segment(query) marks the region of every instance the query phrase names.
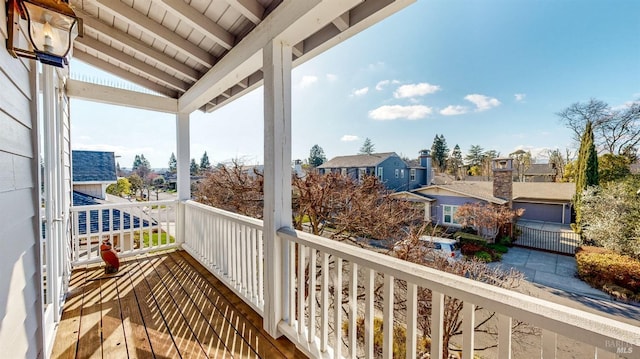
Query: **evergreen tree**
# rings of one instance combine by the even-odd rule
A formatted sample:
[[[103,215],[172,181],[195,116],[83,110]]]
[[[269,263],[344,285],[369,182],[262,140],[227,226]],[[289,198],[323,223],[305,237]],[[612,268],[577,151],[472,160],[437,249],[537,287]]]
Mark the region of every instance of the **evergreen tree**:
[[[139,155],[136,155],[132,166],[132,172],[138,174],[143,180],[144,181],[148,175],[150,173],[151,169],[149,161],[145,158],[143,154]]]
[[[440,172],[444,172],[446,168],[449,149],[448,149],[444,135],[436,135],[433,142],[431,149],[431,154],[433,161],[434,166],[438,168]]]
[[[206,151],[205,150],[201,159],[199,169],[204,172],[209,170],[211,169],[211,165]]]
[[[574,207],[576,216],[575,220],[574,229],[576,233],[582,234],[582,217],[581,208],[582,194],[589,186],[596,186],[599,184],[598,167],[598,159],[594,141],[594,136],[591,122],[587,121],[581,140],[578,156],[578,166],[575,177],[576,179],[576,193],[574,199]]]
[[[359,154],[370,154],[374,153],[375,150],[374,145],[371,140],[371,139],[367,137],[364,142],[361,148],[360,149]]]
[[[464,165],[462,153],[460,148],[458,144],[456,144],[451,152],[450,156],[448,157],[447,166],[448,173],[453,175],[460,180],[461,170],[462,166]]]
[[[308,161],[309,165],[313,168],[317,167],[321,165],[325,162],[326,162],[326,157],[323,150],[323,148],[316,144],[310,149],[310,153]]]
[[[174,173],[178,172],[177,171],[177,160],[174,153],[172,152],[168,163],[169,167],[169,172]]]
[[[190,164],[190,174],[191,176],[195,176],[198,175],[199,171],[199,167],[195,159],[193,158],[192,157]]]
[[[477,145],[472,145],[469,150],[468,154],[464,157],[470,166],[481,166],[484,155],[484,150],[481,146]]]

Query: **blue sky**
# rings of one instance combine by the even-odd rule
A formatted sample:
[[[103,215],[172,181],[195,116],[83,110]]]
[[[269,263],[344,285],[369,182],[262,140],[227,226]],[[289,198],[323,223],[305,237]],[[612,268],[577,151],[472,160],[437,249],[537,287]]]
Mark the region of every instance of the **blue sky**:
[[[436,134],[443,134],[451,150],[457,143],[465,153],[473,144],[506,155],[518,149],[531,150],[534,156],[548,149],[574,148],[570,132],[558,120],[556,113],[575,102],[597,98],[617,107],[640,98],[640,1],[630,0],[603,1],[565,0],[518,1],[510,0],[465,1],[459,0],[419,0],[414,4],[293,70],[292,79],[292,157],[306,159],[313,144],[320,144],[328,158],[357,153],[365,138],[371,138],[377,152],[394,152],[414,159],[421,148],[430,148]],[[74,149],[114,150],[122,167],[130,167],[136,154],[143,153],[154,168],[166,167],[171,152],[175,152],[175,116],[76,100],[72,100],[72,145]],[[206,150],[213,164],[238,157],[250,164],[261,163],[263,155],[262,89],[258,89],[209,115],[196,111],[191,116],[191,157],[199,159]],[[99,82],[124,84],[122,81],[73,59],[70,68],[74,76],[87,77]]]

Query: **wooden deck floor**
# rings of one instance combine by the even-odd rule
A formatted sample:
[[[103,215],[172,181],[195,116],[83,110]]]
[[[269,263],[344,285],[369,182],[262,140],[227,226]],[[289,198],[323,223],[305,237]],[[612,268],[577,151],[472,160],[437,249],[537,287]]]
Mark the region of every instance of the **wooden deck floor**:
[[[70,285],[70,290],[54,345],[52,358],[257,358],[305,358],[285,337],[275,340],[262,331],[262,318],[184,251],[176,251],[158,255],[150,255],[127,260],[123,262],[117,277],[105,278],[103,268],[95,265],[74,270]]]

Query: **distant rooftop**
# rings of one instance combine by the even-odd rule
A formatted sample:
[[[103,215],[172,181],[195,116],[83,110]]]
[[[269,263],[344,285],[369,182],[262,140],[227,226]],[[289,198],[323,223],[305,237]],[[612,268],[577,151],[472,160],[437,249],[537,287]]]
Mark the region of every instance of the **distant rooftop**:
[[[117,182],[115,160],[114,152],[91,151],[83,151],[73,150],[72,156],[73,182]]]
[[[386,153],[362,154],[357,155],[343,156],[335,157],[319,166],[317,168],[343,168],[366,167],[372,167],[377,165],[390,157],[395,156],[399,156],[394,152],[388,152]]]

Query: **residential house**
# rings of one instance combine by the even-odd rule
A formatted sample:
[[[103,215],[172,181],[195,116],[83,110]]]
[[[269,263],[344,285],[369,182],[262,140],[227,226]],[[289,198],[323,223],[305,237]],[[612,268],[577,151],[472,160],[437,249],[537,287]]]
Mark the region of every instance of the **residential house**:
[[[332,172],[350,176],[355,179],[359,180],[368,175],[375,175],[384,184],[387,189],[394,191],[405,191],[423,186],[429,183],[432,178],[431,161],[429,150],[420,151],[419,164],[415,165],[410,165],[394,152],[352,155],[348,156],[338,156],[324,163],[317,168],[319,172],[323,174]]]
[[[523,182],[555,182],[558,174],[554,164],[548,163],[544,164],[532,164],[524,171],[523,178]]]
[[[394,281],[401,281],[415,294],[418,288],[433,288],[435,308],[444,308],[444,297],[455,297],[464,302],[463,350],[469,357],[474,349],[474,304],[496,311],[499,335],[498,356],[511,357],[511,320],[524,320],[542,330],[543,355],[552,357],[564,338],[588,342],[593,353],[615,355],[616,346],[608,343],[625,343],[624,349],[640,352],[638,327],[291,229],[291,68],[307,61],[414,2],[410,0],[209,1],[68,1],[87,28],[83,37],[68,43],[73,45],[73,57],[150,90],[149,93],[110,87],[69,78],[68,69],[54,68],[46,56],[45,65],[31,58],[13,58],[30,50],[26,21],[38,20],[19,16],[20,0],[9,0],[0,14],[0,36],[28,50],[0,49],[0,347],[4,358],[46,358],[69,353],[87,356],[237,356],[229,347],[258,356],[263,344],[293,342],[301,357],[343,357],[348,349],[373,357],[374,300],[382,306],[385,319],[393,322],[406,316],[408,347],[415,349],[418,332],[416,295],[407,298],[407,314],[393,318]],[[173,276],[158,275],[153,268],[167,257],[155,253],[156,264],[141,265],[122,282],[128,287],[127,301],[111,299],[122,294],[117,279],[85,276],[81,268],[100,261],[92,240],[81,241],[79,213],[95,210],[104,233],[105,213],[149,204],[133,202],[72,207],[70,98],[175,114],[178,201],[153,203],[158,211],[169,204],[177,208],[157,216],[164,216],[148,233],[163,229],[161,222],[175,227],[176,242],[162,244],[149,241],[149,247],[130,250],[131,256],[162,249],[178,249],[183,277],[195,278],[211,290],[235,298],[230,308],[244,305],[242,317],[224,318],[225,310],[213,310],[209,295],[187,295],[183,286],[191,280],[177,280]],[[197,110],[212,112],[263,85],[264,91],[264,220],[251,219],[190,201],[190,114]],[[345,316],[342,306],[330,305],[351,298],[352,308],[364,308],[365,346],[353,347],[356,337],[356,316]],[[444,311],[433,310],[430,357],[442,357]],[[357,268],[367,283],[358,283],[358,276],[328,276],[328,258],[338,268]],[[392,357],[393,326],[384,326],[383,356]],[[343,331],[329,331],[327,323],[349,321],[350,334],[343,341]],[[223,333],[205,320],[204,310],[225,326]],[[384,290],[379,298],[374,294],[374,279],[384,277]],[[137,300],[132,291],[145,291],[147,300]],[[306,275],[306,268],[323,268],[322,272]],[[344,291],[331,291],[328,283],[337,283]],[[171,291],[160,281],[172,276]],[[144,334],[141,341],[130,336],[134,331]],[[232,344],[220,343],[226,336],[235,338]],[[65,8],[67,1],[47,2]],[[81,289],[104,289],[102,294]],[[197,337],[203,327],[208,337]],[[174,295],[182,294],[179,307]],[[151,290],[163,291],[158,298]],[[196,327],[185,321],[198,320]],[[148,329],[145,322],[159,325]]]
[[[433,185],[420,188],[410,192],[411,196],[407,194],[398,195],[398,197],[416,201],[420,199],[417,195],[425,198],[425,217],[435,224],[451,226],[457,226],[454,215],[458,207],[466,203],[482,202],[509,206],[515,209],[525,209],[522,220],[541,221],[567,225],[571,223],[572,207],[571,201],[575,191],[575,183],[527,182],[512,182],[510,174],[510,159],[496,159],[494,165],[493,181],[455,181],[444,184]],[[499,169],[495,163],[501,160],[505,161],[505,169]]]
[[[115,163],[115,157],[113,152],[91,151],[72,150],[72,159],[73,190],[92,197],[102,199],[106,199],[106,190],[107,186],[117,182],[116,168]]]

